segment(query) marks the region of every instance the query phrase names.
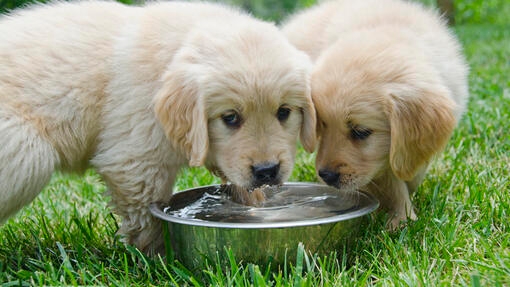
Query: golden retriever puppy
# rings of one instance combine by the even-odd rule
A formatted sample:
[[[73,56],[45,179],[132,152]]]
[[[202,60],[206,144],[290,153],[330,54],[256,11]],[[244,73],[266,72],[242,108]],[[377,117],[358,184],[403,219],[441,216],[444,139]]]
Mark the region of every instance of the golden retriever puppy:
[[[318,118],[319,147],[316,160],[318,175],[327,184],[345,190],[359,189],[376,196],[390,215],[389,228],[396,228],[403,220],[416,218],[410,199],[411,194],[423,180],[427,167],[433,157],[442,150],[450,137],[465,107],[468,96],[467,76],[468,70],[459,45],[454,36],[447,28],[444,21],[434,11],[428,10],[418,4],[396,0],[370,0],[356,1],[338,0],[324,3],[294,17],[283,28],[290,41],[301,50],[307,52],[315,62],[312,74],[312,95]]]
[[[128,242],[147,252],[159,247],[160,223],[150,215],[148,206],[153,202],[168,202],[177,171],[184,166],[207,166],[224,180],[248,189],[267,184],[279,184],[287,179],[293,166],[296,142],[300,136],[305,149],[314,150],[316,117],[311,98],[309,80],[311,64],[308,56],[294,47],[274,25],[256,20],[236,10],[216,4],[176,2],[155,2],[143,7],[129,7],[115,2],[83,1],[33,6],[3,17],[0,21],[0,160],[0,223],[33,200],[50,179],[55,170],[82,171],[90,165],[101,174],[107,185],[115,213],[123,217],[120,232]]]

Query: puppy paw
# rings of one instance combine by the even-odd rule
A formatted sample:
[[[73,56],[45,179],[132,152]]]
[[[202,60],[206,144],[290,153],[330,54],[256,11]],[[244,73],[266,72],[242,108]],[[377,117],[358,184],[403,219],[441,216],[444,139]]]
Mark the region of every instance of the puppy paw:
[[[397,231],[402,228],[408,224],[410,220],[412,221],[416,221],[417,217],[414,211],[412,209],[410,213],[407,217],[405,214],[400,213],[396,213],[387,221],[386,225],[386,229],[389,231]]]

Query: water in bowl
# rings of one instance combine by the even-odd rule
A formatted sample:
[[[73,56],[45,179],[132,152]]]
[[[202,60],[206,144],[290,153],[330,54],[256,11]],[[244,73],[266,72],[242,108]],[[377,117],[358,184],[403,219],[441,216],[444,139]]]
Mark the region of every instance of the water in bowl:
[[[204,189],[199,195],[184,204],[180,202],[171,203],[162,211],[171,216],[191,220],[199,220],[213,222],[250,223],[289,222],[295,221],[320,219],[343,214],[359,209],[366,198],[357,193],[343,193],[331,187],[318,185],[314,186],[286,185],[265,188],[266,200],[257,207],[240,204],[232,200],[224,185]]]

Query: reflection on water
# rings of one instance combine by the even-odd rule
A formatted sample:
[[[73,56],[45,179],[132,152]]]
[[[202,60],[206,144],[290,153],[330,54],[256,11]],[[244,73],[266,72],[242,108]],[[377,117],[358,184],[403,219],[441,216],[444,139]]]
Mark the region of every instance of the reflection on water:
[[[360,208],[363,204],[364,198],[357,193],[344,193],[327,186],[320,186],[291,185],[287,186],[275,186],[264,189],[266,200],[257,207],[243,205],[232,201],[226,190],[225,186],[204,188],[202,191],[191,196],[187,196],[179,194],[173,197],[168,207],[164,208],[164,212],[168,215],[185,219],[200,220],[217,222],[248,223],[283,222],[318,219],[324,218],[347,213]]]

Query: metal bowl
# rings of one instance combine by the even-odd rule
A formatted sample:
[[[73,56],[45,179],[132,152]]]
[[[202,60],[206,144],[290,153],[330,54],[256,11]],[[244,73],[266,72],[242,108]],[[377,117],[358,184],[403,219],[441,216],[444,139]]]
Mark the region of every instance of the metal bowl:
[[[367,215],[376,209],[380,203],[372,196],[359,192],[343,192],[328,186],[310,183],[286,183],[267,196],[266,203],[260,207],[247,206],[234,203],[228,200],[220,190],[222,186],[214,185],[190,189],[175,194],[168,205],[154,204],[150,208],[153,215],[168,223],[163,227],[167,249],[188,268],[203,268],[205,260],[227,262],[229,252],[236,260],[264,265],[270,262],[273,266],[295,261],[299,244],[302,243],[306,252],[311,254],[326,255],[336,250],[341,251],[358,236],[360,230],[367,219]],[[189,213],[189,209],[195,209],[195,213]]]

